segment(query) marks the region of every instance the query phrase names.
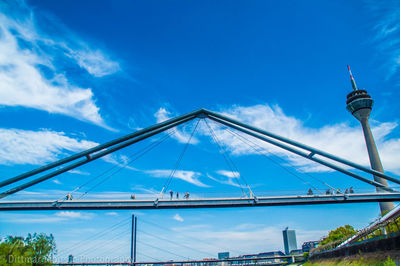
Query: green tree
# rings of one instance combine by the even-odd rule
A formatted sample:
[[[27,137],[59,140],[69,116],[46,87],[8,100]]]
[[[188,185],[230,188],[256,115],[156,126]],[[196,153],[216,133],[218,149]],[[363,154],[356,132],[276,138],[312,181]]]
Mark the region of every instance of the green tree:
[[[44,234],[36,234],[31,235],[30,233],[26,238],[9,236],[4,239],[0,244],[0,265],[17,265],[26,266],[30,265],[34,266],[39,265],[51,265],[51,260],[52,256],[55,252],[56,248],[54,238],[50,233],[50,237]]]
[[[335,242],[345,240],[345,239],[350,237],[356,233],[356,231],[353,227],[349,225],[345,225],[338,228],[329,232],[328,236],[324,237],[322,241],[321,240],[321,245],[324,245]]]

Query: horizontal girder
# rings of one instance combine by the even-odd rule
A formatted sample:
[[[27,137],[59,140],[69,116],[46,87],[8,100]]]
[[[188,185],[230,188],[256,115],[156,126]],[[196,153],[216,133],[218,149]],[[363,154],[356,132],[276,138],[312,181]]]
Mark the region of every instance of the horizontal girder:
[[[60,202],[56,201],[0,201],[0,211],[18,211],[41,210],[98,210],[121,209],[171,209],[194,208],[215,208],[238,207],[276,206],[293,205],[306,205],[323,204],[346,203],[379,202],[392,201],[400,201],[400,193],[372,193],[370,194],[352,194],[320,195],[287,196],[271,197],[249,198],[228,198],[173,200],[160,200],[156,201],[148,200],[110,200],[106,201],[98,200],[84,200],[72,200]]]

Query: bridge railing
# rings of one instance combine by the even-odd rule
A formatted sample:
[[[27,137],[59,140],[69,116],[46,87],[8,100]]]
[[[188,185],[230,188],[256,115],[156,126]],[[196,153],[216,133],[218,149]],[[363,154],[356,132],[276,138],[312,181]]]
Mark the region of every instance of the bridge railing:
[[[128,191],[126,192],[95,192],[87,194],[77,192],[72,194],[72,200],[156,200],[159,196],[158,192],[149,193]],[[67,191],[48,191],[44,192],[23,191],[7,197],[6,201],[37,201],[56,200],[65,201],[68,193]],[[232,198],[253,198],[248,191],[243,192],[241,191],[213,191],[191,192],[189,190],[189,199],[210,199],[223,198],[227,199]],[[278,190],[263,190],[253,191],[256,197],[298,196],[309,195],[308,189]],[[347,191],[349,195],[349,188],[339,188],[339,191],[322,189],[312,190],[312,195],[326,195],[328,191],[332,195],[342,195]],[[185,199],[184,195],[186,191],[173,191],[172,199],[168,190],[162,197],[163,200],[180,200]],[[352,189],[355,194],[362,194],[366,193],[370,194],[377,193],[374,187],[356,187]],[[179,192],[179,198],[177,198],[176,192]],[[400,190],[400,186],[393,189]]]

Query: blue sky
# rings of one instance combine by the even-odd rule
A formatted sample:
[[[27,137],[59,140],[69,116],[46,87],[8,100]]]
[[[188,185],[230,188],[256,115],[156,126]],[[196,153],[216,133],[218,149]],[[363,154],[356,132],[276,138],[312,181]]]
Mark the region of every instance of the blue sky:
[[[397,1],[235,1],[5,1],[0,4],[0,137],[0,172],[3,180],[44,164],[183,113],[199,108],[206,108],[232,116],[240,120],[368,166],[368,160],[360,125],[345,109],[346,94],[352,91],[346,67],[350,63],[359,88],[366,88],[375,100],[371,123],[385,170],[395,176],[399,176],[400,138],[398,127],[399,112],[400,15]],[[361,228],[377,217],[379,210],[376,204],[208,210],[164,210],[135,212],[139,217],[139,260],[170,259],[216,257],[216,252],[229,251],[235,255],[283,249],[281,230],[288,226],[296,230],[299,247],[303,241],[319,239],[330,230],[346,223]],[[241,195],[240,183],[245,179],[257,195],[271,195],[303,193],[310,187],[326,189],[324,182],[334,187],[344,188],[352,186],[363,192],[367,185],[268,146],[262,146],[269,156],[261,156],[227,131],[210,123],[223,146],[241,173],[229,171],[204,122],[200,123],[169,189],[181,192],[190,191],[193,197],[224,195]],[[195,126],[196,121],[172,131],[173,135],[145,156],[127,165],[135,152],[161,139],[163,135],[120,151],[108,157],[37,185],[15,195],[9,199],[56,199],[64,196],[89,180],[93,181],[75,193],[74,197],[93,198],[128,198],[132,192],[139,197],[154,197],[160,191]],[[1,237],[8,235],[25,235],[29,232],[54,233],[61,261],[71,254],[87,259],[105,259],[105,253],[125,260],[129,255],[129,221],[132,211],[104,211],[12,213],[0,213]],[[114,166],[113,174],[99,175]]]

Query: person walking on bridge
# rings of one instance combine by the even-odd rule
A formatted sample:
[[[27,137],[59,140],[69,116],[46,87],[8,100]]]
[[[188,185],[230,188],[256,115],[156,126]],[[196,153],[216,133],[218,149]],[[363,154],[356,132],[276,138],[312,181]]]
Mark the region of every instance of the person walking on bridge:
[[[173,198],[173,194],[174,194],[172,190],[170,190],[170,197],[171,201]]]
[[[179,192],[177,192],[176,195],[176,199],[179,199]]]
[[[185,198],[188,199],[189,199],[189,192],[186,192],[184,195]]]

